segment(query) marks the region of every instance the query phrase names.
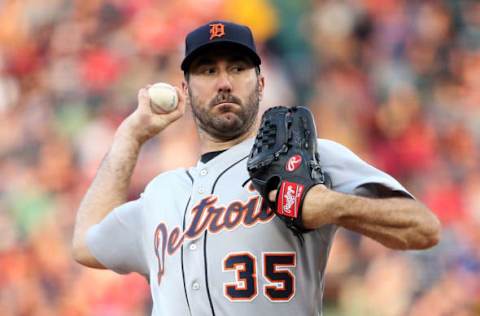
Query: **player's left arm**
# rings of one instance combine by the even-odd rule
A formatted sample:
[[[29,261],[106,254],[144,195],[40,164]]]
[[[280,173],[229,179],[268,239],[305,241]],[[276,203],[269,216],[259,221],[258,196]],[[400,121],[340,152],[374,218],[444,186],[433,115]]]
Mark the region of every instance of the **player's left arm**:
[[[325,224],[335,224],[369,237],[392,249],[424,249],[438,244],[441,227],[439,220],[425,205],[409,197],[392,197],[372,198],[345,194],[328,189],[322,185],[316,185],[307,192],[303,206],[303,223],[308,228],[315,229]]]

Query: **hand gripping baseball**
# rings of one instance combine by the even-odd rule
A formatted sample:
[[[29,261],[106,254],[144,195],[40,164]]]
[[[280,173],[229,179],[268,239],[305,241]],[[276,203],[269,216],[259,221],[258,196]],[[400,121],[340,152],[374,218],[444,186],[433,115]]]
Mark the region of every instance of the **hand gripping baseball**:
[[[166,113],[156,113],[152,110],[150,97],[148,91],[149,85],[147,87],[140,89],[138,93],[138,105],[135,111],[128,117],[125,120],[122,124],[121,128],[127,130],[129,134],[142,143],[159,133],[169,125],[184,115],[185,109],[185,101],[186,97],[180,89],[175,88],[178,96],[178,105],[173,111]]]
[[[280,106],[271,108],[265,112],[247,163],[247,168],[255,188],[275,212],[295,234],[300,236],[309,230],[303,225],[302,214],[302,208],[305,196],[309,189],[318,184],[323,184],[329,187],[330,183],[328,176],[321,170],[317,148],[316,129],[311,112],[306,107],[295,107],[289,108]],[[269,198],[269,192],[277,190],[276,198],[273,203]]]

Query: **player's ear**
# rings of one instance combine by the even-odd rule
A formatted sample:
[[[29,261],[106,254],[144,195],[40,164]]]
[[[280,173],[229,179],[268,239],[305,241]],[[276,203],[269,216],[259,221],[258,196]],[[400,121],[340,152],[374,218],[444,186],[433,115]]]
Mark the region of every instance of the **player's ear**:
[[[258,86],[259,97],[259,101],[261,101],[263,98],[263,93],[265,85],[265,76],[264,78],[263,74],[259,73],[257,76]]]
[[[184,93],[184,94],[188,96],[189,94],[188,83],[188,79],[186,74],[184,78],[182,81],[182,89]]]
[[[187,105],[189,105],[191,99],[189,86],[187,74],[182,81],[182,91],[186,98],[185,100]]]

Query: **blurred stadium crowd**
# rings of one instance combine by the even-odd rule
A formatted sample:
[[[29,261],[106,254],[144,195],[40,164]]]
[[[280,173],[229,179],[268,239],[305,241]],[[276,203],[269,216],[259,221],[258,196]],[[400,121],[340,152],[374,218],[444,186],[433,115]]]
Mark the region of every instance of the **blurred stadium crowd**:
[[[179,85],[183,76],[179,68],[185,34],[199,24],[219,17],[250,25],[254,30],[263,59],[262,70],[266,75],[267,90],[261,109],[274,105],[308,104],[315,113],[320,137],[335,140],[349,147],[364,159],[394,175],[416,196],[436,212],[444,226],[441,243],[429,251],[394,252],[358,235],[341,230],[337,235],[330,259],[325,293],[326,315],[368,315],[372,316],[405,315],[480,315],[480,1],[346,0],[341,1],[239,0],[2,0],[0,6],[0,245],[0,315],[147,315],[151,311],[148,285],[137,275],[119,276],[109,272],[86,269],[73,262],[69,250],[76,209],[110,143],[116,126],[135,107],[137,90],[149,83],[164,81]],[[160,171],[194,164],[198,155],[198,141],[190,115],[146,144],[134,175],[131,197],[136,198],[147,182]]]

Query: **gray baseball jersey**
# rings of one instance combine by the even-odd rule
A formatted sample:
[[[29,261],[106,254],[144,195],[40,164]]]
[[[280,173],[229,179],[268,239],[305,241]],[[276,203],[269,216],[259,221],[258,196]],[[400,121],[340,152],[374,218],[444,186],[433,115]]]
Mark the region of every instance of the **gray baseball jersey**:
[[[120,273],[137,272],[146,276],[149,281],[153,303],[153,315],[321,315],[325,268],[336,225],[326,225],[304,235],[303,247],[299,240],[271,210],[265,207],[260,196],[252,188],[246,168],[247,157],[254,141],[250,139],[227,150],[206,163],[198,162],[196,166],[188,169],[179,169],[161,174],[150,182],[139,199],[125,204],[115,209],[100,223],[89,229],[87,236],[87,245],[97,260],[110,269]],[[332,178],[333,190],[349,194],[358,194],[367,187],[372,196],[376,186],[410,195],[395,179],[363,161],[342,145],[328,140],[318,140],[321,166]]]

